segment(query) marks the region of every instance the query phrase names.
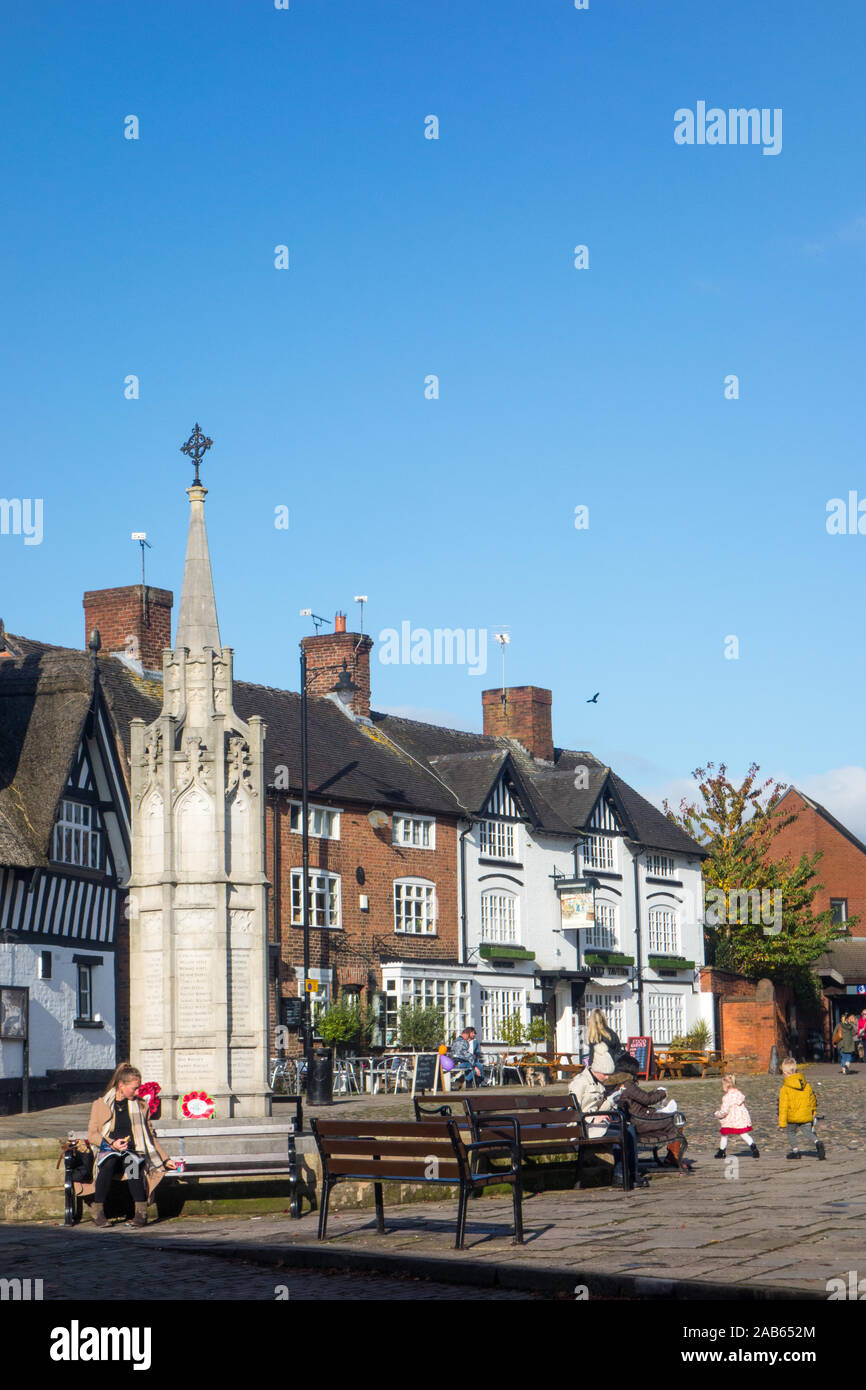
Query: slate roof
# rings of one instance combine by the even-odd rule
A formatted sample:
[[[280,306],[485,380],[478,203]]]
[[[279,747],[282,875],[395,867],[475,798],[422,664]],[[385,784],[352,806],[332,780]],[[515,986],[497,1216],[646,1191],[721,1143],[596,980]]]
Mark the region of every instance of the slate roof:
[[[600,793],[607,788],[619,808],[627,833],[651,848],[704,856],[705,851],[600,761],[587,752],[557,749],[553,763],[539,761],[513,740],[442,727],[375,712],[369,722],[353,720],[329,697],[309,698],[309,762],[311,794],[337,803],[344,801],[455,818],[480,814],[500,774],[506,766],[537,830],[570,837],[586,827]],[[0,863],[32,867],[47,863],[52,826],[93,698],[94,670],[92,654],[9,636],[10,657],[0,659]],[[272,786],[281,767],[280,783],[295,791],[300,787],[300,694],[237,680],[234,686],[234,707],[243,720],[259,714],[266,722],[265,781]],[[98,658],[99,687],[115,729],[123,771],[129,785],[130,720],[137,716],[149,723],[161,712],[161,682],[142,678],[116,657]],[[575,768],[585,766],[588,787],[575,786]]]
[[[814,963],[813,970],[819,975],[839,977],[836,982],[866,983],[866,938],[850,938],[837,941]]]
[[[461,816],[461,806],[453,791],[406,751],[397,749],[374,728],[354,721],[328,697],[309,697],[308,708],[309,787],[312,794],[398,809],[402,807],[428,813]],[[300,752],[300,694],[235,680],[233,706],[243,720],[258,713],[267,725],[265,749],[265,778],[268,785],[274,784],[276,768],[282,765],[289,771],[280,779],[294,789],[301,787]]]
[[[579,750],[555,749],[553,764],[532,757],[519,743],[504,737],[462,732],[375,712],[371,715],[374,727],[387,734],[395,745],[404,747],[451,786],[467,812],[479,816],[503,767],[508,763],[537,830],[570,836],[586,828],[601,791],[607,787],[620,810],[628,834],[649,848],[706,857],[707,851],[592,754]],[[576,785],[576,768],[585,768],[587,786]]]

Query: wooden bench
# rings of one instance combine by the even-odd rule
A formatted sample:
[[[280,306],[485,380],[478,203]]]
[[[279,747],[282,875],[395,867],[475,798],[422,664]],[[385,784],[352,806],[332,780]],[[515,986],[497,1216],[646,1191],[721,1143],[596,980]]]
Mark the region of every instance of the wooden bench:
[[[331,1188],[340,1180],[373,1182],[377,1232],[385,1232],[382,1180],[406,1183],[430,1183],[459,1188],[455,1249],[464,1249],[468,1197],[488,1183],[506,1182],[512,1185],[514,1230],[512,1244],[523,1244],[521,1175],[516,1122],[500,1125],[498,1133],[483,1141],[467,1142],[456,1119],[443,1119],[412,1122],[358,1120],[352,1121],[311,1120],[322,1166],[322,1189],[318,1238],[325,1240]],[[498,1153],[507,1155],[510,1167],[491,1173],[474,1172],[474,1161],[478,1155]]]
[[[686,1067],[700,1067],[702,1079],[710,1072],[724,1073],[729,1070],[730,1060],[717,1051],[693,1049],[670,1049],[657,1051],[655,1058],[658,1078],[681,1078]]]
[[[594,1117],[583,1114],[573,1094],[517,1093],[508,1096],[470,1091],[453,1098],[453,1103],[464,1107],[465,1122],[469,1124],[476,1142],[491,1139],[510,1131],[503,1127],[516,1122],[521,1162],[530,1166],[537,1157],[556,1156],[568,1157],[577,1163],[577,1186],[581,1186],[585,1152],[620,1147],[624,1160],[627,1154],[626,1117],[619,1111],[610,1112],[610,1131],[604,1135],[592,1138],[587,1131]],[[435,1104],[426,1098],[416,1098],[414,1102],[417,1119],[452,1114],[449,1102]],[[628,1162],[623,1160],[623,1191],[630,1192],[631,1186]]]
[[[178,1140],[177,1153],[169,1155],[183,1162],[183,1171],[166,1170],[162,1180],[197,1181],[204,1178],[220,1178],[254,1176],[286,1176],[290,1186],[290,1209],[292,1217],[300,1217],[299,1171],[295,1140],[303,1129],[303,1113],[301,1096],[283,1098],[294,1101],[296,1115],[285,1125],[251,1125],[217,1126],[210,1124],[172,1128],[154,1128],[154,1133],[163,1148],[167,1146],[161,1142]],[[225,1153],[185,1154],[185,1140],[211,1140],[234,1138],[248,1140],[274,1136],[286,1138],[286,1155],[276,1154]],[[73,1225],[80,1217],[80,1201],[77,1197],[71,1177],[74,1154],[70,1151],[65,1158],[65,1225]],[[71,1134],[70,1138],[87,1140],[87,1132]],[[96,1171],[94,1154],[94,1179]]]

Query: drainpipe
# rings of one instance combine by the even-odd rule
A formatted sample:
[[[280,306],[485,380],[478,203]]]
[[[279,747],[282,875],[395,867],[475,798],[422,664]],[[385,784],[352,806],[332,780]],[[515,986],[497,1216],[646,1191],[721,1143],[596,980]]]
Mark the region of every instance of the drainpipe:
[[[471,823],[460,835],[460,843],[459,866],[460,871],[461,927],[459,941],[459,964],[465,963],[468,957],[468,934],[466,884],[466,862],[465,841],[471,830]]]
[[[280,849],[279,837],[280,831],[278,809],[278,797],[274,792],[271,804],[272,816],[272,891],[273,913],[273,934],[277,949],[277,961],[273,985],[275,1001],[275,1016],[277,1029],[281,1024],[282,935],[281,912]]]
[[[639,1033],[642,1037],[645,1033],[644,1020],[643,967],[639,883],[639,856],[645,847],[640,844],[635,843],[633,849],[634,856],[633,860],[635,903],[636,957],[636,979],[638,994],[639,1022]],[[633,848],[631,842],[628,848]]]

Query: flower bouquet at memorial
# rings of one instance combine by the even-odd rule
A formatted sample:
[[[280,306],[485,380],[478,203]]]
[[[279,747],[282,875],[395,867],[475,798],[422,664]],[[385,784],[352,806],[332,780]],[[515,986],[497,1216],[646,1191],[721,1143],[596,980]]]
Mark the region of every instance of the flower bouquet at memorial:
[[[181,1118],[210,1119],[215,1117],[215,1101],[203,1091],[192,1091],[181,1097],[179,1104]]]
[[[160,1096],[161,1087],[157,1082],[147,1082],[141,1084],[138,1089],[138,1095],[146,1099],[148,1104],[148,1117],[151,1119],[159,1118],[161,1105]]]

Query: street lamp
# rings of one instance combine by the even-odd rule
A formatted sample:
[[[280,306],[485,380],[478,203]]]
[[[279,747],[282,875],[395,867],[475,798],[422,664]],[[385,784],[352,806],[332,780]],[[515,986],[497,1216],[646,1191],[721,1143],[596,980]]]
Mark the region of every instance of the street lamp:
[[[304,990],[302,1024],[304,1057],[307,1065],[307,1077],[310,1078],[313,1046],[312,1039],[312,1021],[309,982],[310,960],[309,861],[308,743],[307,682],[307,654],[302,642],[300,652],[301,727],[301,764],[302,894],[302,917]],[[347,708],[358,690],[349,673],[346,660],[343,660],[337,683],[330,693],[336,694]],[[335,666],[316,669],[339,669]]]

